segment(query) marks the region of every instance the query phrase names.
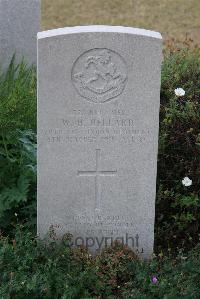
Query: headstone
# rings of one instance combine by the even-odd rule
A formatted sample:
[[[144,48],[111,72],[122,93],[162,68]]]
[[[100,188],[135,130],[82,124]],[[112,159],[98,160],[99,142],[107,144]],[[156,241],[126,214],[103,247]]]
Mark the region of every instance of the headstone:
[[[146,30],[116,26],[83,26],[46,31],[38,34],[38,232],[41,238],[46,237],[51,226],[59,239],[65,239],[67,233],[71,233],[73,237],[70,246],[86,245],[92,253],[98,253],[101,249],[117,240],[131,247],[145,259],[150,257],[153,251],[156,179],[159,118],[160,81],[162,39],[159,33]]]
[[[24,57],[24,61],[30,65],[32,64],[36,64],[37,58],[37,32],[40,31],[40,0],[0,0],[0,69],[5,70],[8,66],[10,62],[13,55],[16,54],[16,63],[21,61]]]

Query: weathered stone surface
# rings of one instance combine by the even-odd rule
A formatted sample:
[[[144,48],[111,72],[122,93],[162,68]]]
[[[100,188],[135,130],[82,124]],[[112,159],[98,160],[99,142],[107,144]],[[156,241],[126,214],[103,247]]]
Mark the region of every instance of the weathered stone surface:
[[[37,58],[37,32],[40,31],[40,0],[0,0],[0,68],[5,70],[8,66],[14,53],[16,54],[16,62],[21,61],[22,57],[29,64],[36,64]]]
[[[107,244],[117,238],[140,252],[142,257],[149,258],[153,251],[157,153],[159,115],[161,51],[162,47],[161,37],[159,33],[140,29],[106,26],[82,26],[84,27],[65,28],[38,33],[38,233],[43,238],[52,225],[60,238],[67,232],[73,233],[73,245],[84,244],[90,248],[92,252],[97,252]]]

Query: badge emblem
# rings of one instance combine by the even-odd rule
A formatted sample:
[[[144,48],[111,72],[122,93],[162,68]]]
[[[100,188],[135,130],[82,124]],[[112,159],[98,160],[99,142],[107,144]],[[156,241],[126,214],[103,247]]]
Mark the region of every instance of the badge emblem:
[[[75,62],[72,69],[72,81],[77,92],[83,97],[92,102],[98,103],[102,103],[107,102],[116,97],[122,93],[125,87],[127,80],[127,71],[126,64],[123,58],[117,53],[109,49],[95,48],[84,53],[80,56],[78,58]]]

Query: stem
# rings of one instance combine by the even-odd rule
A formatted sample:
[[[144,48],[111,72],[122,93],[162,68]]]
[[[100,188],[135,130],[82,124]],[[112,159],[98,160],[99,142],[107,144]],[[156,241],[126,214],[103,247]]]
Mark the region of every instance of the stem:
[[[7,159],[9,159],[9,155],[7,146],[4,134],[2,131],[2,135],[3,143],[4,147]]]

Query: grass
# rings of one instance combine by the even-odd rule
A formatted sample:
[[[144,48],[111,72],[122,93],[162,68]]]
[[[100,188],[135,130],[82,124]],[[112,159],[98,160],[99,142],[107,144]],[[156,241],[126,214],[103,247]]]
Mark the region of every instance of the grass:
[[[59,0],[55,1],[51,0],[42,0],[42,28],[43,30],[61,27],[70,26],[92,24],[97,24],[120,25],[138,27],[159,31],[163,34],[164,38],[184,39],[187,33],[196,43],[200,43],[200,17],[199,19],[200,4],[200,0],[115,0]]]

